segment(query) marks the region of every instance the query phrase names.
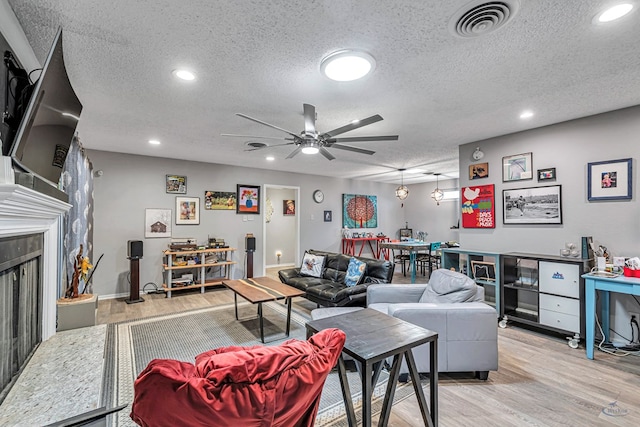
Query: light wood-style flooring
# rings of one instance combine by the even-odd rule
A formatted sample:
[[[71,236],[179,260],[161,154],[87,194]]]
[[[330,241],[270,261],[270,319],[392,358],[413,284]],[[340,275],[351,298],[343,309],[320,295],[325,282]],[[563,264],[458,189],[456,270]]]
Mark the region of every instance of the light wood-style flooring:
[[[446,427],[469,426],[477,427],[484,426],[640,426],[640,356],[615,357],[596,351],[596,360],[586,360],[584,346],[571,350],[564,339],[534,332],[511,325],[505,329],[499,329],[499,371],[490,373],[488,381],[480,381],[467,374],[441,374],[439,378],[439,425]],[[146,302],[128,305],[122,300],[107,300],[98,302],[98,323],[107,323],[234,302],[232,291],[220,288],[207,290],[204,294],[175,292],[170,300],[159,294],[143,295]],[[413,396],[394,404],[389,425],[403,427],[422,425],[418,405]],[[299,297],[299,303],[294,302],[294,308],[301,311],[310,310],[314,305]],[[394,283],[409,283],[409,277],[396,272]],[[268,275],[274,277],[278,269],[270,269]],[[426,282],[426,278],[419,276],[417,282]]]

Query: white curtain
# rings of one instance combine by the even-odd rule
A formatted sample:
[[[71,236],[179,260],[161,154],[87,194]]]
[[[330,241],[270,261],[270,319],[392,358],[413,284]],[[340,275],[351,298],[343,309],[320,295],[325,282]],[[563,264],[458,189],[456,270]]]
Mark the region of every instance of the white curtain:
[[[88,257],[94,263],[93,254],[93,168],[78,137],[75,136],[70,147],[65,163],[61,181],[63,191],[69,195],[69,203],[73,205],[71,209],[65,216],[64,227],[63,259],[66,281],[62,280],[62,287],[59,291],[59,296],[63,296],[66,288],[70,285],[74,269],[74,261],[82,243],[83,249],[83,257]],[[84,288],[80,288],[79,292],[83,292]],[[89,288],[85,293],[91,293]]]

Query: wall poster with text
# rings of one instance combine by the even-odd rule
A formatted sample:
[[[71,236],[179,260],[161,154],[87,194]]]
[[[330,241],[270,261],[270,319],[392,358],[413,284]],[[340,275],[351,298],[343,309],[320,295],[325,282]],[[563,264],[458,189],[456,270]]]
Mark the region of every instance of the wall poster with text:
[[[461,215],[463,228],[495,228],[495,197],[494,184],[488,185],[462,187],[461,194],[462,211]]]

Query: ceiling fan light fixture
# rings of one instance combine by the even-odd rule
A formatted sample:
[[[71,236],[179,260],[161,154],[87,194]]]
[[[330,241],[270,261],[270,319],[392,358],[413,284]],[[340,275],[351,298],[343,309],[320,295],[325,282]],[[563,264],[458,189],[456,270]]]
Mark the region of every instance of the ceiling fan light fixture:
[[[375,60],[371,55],[363,51],[351,50],[340,50],[325,57],[321,62],[321,73],[333,81],[343,81],[343,82],[356,80],[362,78],[374,70],[375,66]]]
[[[304,143],[301,152],[305,154],[316,154],[320,151],[319,150],[317,142],[308,142]]]

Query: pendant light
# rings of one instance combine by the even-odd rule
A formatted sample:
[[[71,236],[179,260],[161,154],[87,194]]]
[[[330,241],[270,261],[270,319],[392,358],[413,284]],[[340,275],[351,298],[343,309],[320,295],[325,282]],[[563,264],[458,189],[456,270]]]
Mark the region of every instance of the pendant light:
[[[443,191],[439,189],[439,177],[440,173],[433,173],[436,177],[437,181],[436,188],[432,191],[431,196],[431,197],[436,203],[439,206],[440,201],[442,200],[444,196],[444,192]]]
[[[409,191],[407,187],[403,185],[403,173],[405,169],[398,169],[401,173],[401,186],[398,187],[395,191],[396,197],[400,200],[404,200],[408,197],[409,193]]]

